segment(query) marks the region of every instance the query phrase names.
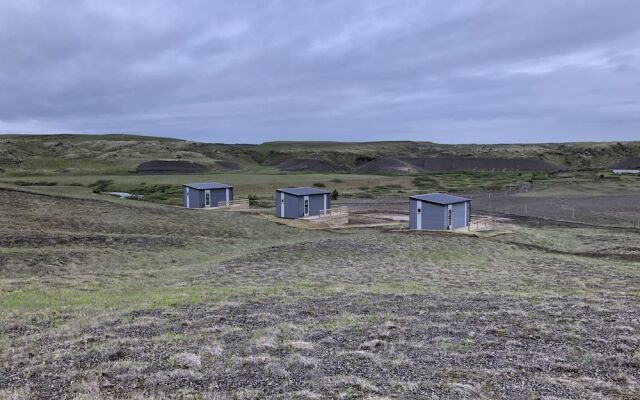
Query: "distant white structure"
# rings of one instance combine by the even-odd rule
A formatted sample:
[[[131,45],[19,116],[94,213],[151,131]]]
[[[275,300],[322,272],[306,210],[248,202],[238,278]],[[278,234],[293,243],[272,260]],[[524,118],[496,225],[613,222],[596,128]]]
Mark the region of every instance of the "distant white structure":
[[[640,174],[640,169],[614,169],[611,171],[615,174]]]

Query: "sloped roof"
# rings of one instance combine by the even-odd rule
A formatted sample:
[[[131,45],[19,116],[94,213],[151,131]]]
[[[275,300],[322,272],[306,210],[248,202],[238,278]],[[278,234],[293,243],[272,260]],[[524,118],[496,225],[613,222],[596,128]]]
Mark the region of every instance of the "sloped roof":
[[[320,189],[311,187],[298,187],[296,188],[287,188],[275,189],[278,191],[282,192],[296,196],[302,196],[322,194],[328,194],[329,192],[325,190]]]
[[[232,186],[216,182],[209,182],[205,183],[189,183],[182,185],[184,186],[198,190],[218,189],[231,188],[232,188]]]
[[[471,200],[463,197],[446,194],[440,193],[429,193],[431,194],[426,194],[411,196],[410,198],[437,204],[446,205],[459,203],[469,201]]]

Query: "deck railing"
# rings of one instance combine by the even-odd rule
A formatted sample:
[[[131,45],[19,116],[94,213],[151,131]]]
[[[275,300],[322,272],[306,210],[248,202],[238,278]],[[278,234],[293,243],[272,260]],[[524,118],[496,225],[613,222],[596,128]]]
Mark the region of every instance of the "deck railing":
[[[218,202],[218,207],[221,208],[243,209],[248,209],[250,208],[248,199],[239,199],[241,200],[237,200],[229,201],[230,202],[224,201]]]
[[[494,217],[485,216],[480,217],[471,217],[469,226],[469,230],[481,231],[486,230],[493,230],[495,221]]]
[[[320,212],[318,216],[321,218],[325,217],[336,216],[348,215],[348,207],[344,206],[340,207],[336,207],[329,209],[320,210]]]

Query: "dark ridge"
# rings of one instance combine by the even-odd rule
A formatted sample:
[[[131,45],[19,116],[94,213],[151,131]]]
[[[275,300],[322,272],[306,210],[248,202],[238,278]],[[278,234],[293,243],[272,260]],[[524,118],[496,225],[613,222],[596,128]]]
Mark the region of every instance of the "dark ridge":
[[[640,157],[632,157],[625,159],[614,165],[613,169],[640,169]]]
[[[175,161],[154,160],[140,163],[136,168],[136,172],[142,174],[146,173],[151,174],[158,173],[162,174],[175,173],[188,173],[203,172],[207,171],[207,167],[204,165],[189,161]]]
[[[402,157],[398,158],[383,158],[374,160],[358,167],[357,170],[361,172],[417,172],[421,171],[436,172],[471,171],[542,171],[549,172],[562,170],[562,167],[540,160],[529,158],[486,158],[464,157],[427,157],[421,158]]]

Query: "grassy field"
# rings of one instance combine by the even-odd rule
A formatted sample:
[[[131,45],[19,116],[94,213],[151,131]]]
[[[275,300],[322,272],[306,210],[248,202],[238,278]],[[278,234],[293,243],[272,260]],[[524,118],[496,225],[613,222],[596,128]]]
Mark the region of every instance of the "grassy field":
[[[182,209],[159,204],[115,199],[92,193],[88,186],[97,176],[55,176],[56,186],[31,186],[0,191],[0,398],[20,399],[57,398],[156,398],[233,399],[285,398],[638,398],[640,394],[640,230],[520,220],[502,226],[503,235],[486,236],[416,233],[394,229],[304,230],[239,213]],[[214,180],[227,181],[265,195],[282,182],[331,182],[332,175],[229,174]],[[381,185],[414,185],[412,177],[339,175],[335,186],[346,192],[374,193]],[[177,184],[184,176],[106,176],[116,185]]]
[[[536,187],[528,196],[544,196],[546,192],[552,197],[571,191],[574,195],[597,194],[640,190],[640,178],[633,176],[616,176],[606,171],[551,173],[512,172],[464,172],[405,175],[390,174],[384,175],[338,173],[282,173],[263,169],[259,172],[247,172],[171,175],[139,175],[135,174],[113,175],[61,175],[9,176],[0,177],[0,183],[6,186],[28,188],[53,194],[69,194],[99,199],[93,192],[121,191],[143,195],[147,201],[181,206],[182,198],[182,184],[190,182],[200,182],[217,181],[233,185],[236,198],[256,197],[266,204],[272,201],[274,190],[281,187],[300,186],[316,186],[329,190],[337,190],[343,198],[373,198],[383,196],[407,197],[412,194],[436,191],[454,193],[468,193],[492,191],[522,191],[524,186]]]
[[[254,173],[242,172],[240,173],[169,175],[76,175],[13,177],[0,178],[2,182],[13,185],[33,188],[59,194],[70,193],[77,195],[91,195],[96,187],[96,183],[102,181],[107,183],[99,188],[103,191],[121,191],[146,195],[148,201],[177,205],[182,205],[182,184],[192,182],[205,182],[214,181],[234,185],[234,194],[236,198],[247,198],[250,194],[261,199],[272,201],[276,188],[296,186],[317,186],[331,191],[335,189],[344,195],[371,195],[371,193],[396,193],[400,190],[407,191],[414,189],[411,176],[394,176],[315,173]]]

